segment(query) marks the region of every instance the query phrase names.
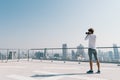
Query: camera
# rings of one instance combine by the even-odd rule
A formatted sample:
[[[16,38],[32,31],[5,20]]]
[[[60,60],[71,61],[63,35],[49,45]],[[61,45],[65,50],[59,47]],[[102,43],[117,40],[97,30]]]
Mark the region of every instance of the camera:
[[[86,32],[86,34],[91,34],[91,32]]]
[[[89,28],[88,30],[89,31],[84,34],[90,35],[88,34],[93,34],[94,31],[93,28]]]

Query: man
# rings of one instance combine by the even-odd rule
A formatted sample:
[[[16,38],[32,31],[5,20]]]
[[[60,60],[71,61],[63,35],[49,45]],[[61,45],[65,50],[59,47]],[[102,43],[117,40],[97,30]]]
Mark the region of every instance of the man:
[[[90,70],[86,72],[89,74],[89,73],[93,73],[93,65],[92,56],[93,54],[96,61],[98,69],[99,70],[95,73],[100,73],[100,64],[97,57],[96,45],[95,47],[96,43],[96,35],[92,34],[94,33],[94,29],[93,28],[89,28],[88,31],[89,32],[86,32],[87,37],[86,35],[85,40],[89,40],[89,45],[88,52],[89,58],[90,62],[89,60],[90,66]]]

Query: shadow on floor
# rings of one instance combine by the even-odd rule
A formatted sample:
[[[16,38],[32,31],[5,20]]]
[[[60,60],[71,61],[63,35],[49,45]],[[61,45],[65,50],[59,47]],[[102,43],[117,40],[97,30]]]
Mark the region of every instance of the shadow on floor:
[[[72,75],[87,75],[87,73],[71,73],[69,74],[46,74],[42,75],[41,73],[41,75],[37,74],[30,77],[48,77],[59,76]]]

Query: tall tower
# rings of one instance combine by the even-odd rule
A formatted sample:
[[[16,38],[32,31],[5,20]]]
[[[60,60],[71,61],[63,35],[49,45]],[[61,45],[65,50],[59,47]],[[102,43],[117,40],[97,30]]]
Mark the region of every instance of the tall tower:
[[[78,47],[77,45],[77,53],[76,51],[77,56],[81,56],[81,57],[85,58],[85,54],[84,47],[81,43]]]
[[[116,44],[113,44],[114,49],[113,47],[114,53],[114,58],[115,60],[119,60],[119,54],[118,49]]]
[[[62,59],[63,57],[63,60],[66,60],[67,58],[67,44],[63,44],[62,47],[62,51],[63,55]]]
[[[47,49],[45,47],[43,57],[45,60],[46,58]]]
[[[76,59],[76,54],[74,50],[71,51],[72,56],[72,60],[76,60],[77,58]]]

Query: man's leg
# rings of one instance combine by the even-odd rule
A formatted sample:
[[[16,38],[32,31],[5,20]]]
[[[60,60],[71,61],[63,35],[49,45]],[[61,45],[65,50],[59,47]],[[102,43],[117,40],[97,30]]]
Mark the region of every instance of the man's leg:
[[[90,70],[86,72],[89,73],[87,74],[93,73],[93,68],[92,55],[92,51],[89,47],[88,52],[90,62],[89,60],[90,68]]]
[[[90,70],[94,71],[93,70],[93,63],[91,59],[90,61]]]
[[[90,70],[86,72],[89,74],[92,74],[93,72],[93,63],[91,59],[89,63],[90,65]]]
[[[90,70],[93,70],[93,66],[92,57],[92,49],[89,48],[88,53],[90,62],[89,60],[90,67]]]
[[[96,60],[97,65],[98,69],[99,72],[100,70],[100,64],[98,60]]]
[[[100,63],[97,57],[97,51],[95,49],[94,54],[94,56],[96,60],[96,62],[98,69],[97,73],[100,73]]]

